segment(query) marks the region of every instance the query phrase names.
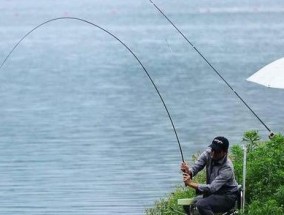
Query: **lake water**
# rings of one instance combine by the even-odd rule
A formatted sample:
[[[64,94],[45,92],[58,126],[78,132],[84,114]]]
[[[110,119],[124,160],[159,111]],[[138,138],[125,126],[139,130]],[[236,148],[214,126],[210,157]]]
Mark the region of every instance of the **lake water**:
[[[0,75],[0,196],[0,214],[13,215],[36,215],[40,214],[72,215],[141,214],[157,200],[174,189],[181,181],[179,166],[181,159],[176,139],[165,110],[155,90],[141,67],[130,53],[116,40],[104,32],[90,25],[74,20],[60,20],[48,24],[36,30],[21,43],[2,68]],[[105,0],[37,1],[3,0],[0,4],[0,56],[1,62],[20,38],[33,28],[46,20],[63,16],[73,16],[88,20],[107,29],[129,46],[142,62],[158,87],[173,118],[186,160],[190,160],[192,154],[205,148],[216,135],[228,136],[232,144],[241,144],[243,131],[254,129],[259,131],[263,138],[267,139],[268,132],[212,70],[147,0],[123,1]],[[284,91],[266,88],[244,80],[265,65],[284,56],[284,4],[282,0],[268,1],[220,1],[203,0],[199,1],[168,1],[157,0],[156,2],[261,118],[273,131],[283,132],[283,99]]]

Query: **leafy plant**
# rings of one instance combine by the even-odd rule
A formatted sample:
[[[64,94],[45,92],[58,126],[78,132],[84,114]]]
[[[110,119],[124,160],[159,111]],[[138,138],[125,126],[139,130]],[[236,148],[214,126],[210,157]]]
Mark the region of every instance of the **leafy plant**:
[[[263,202],[258,200],[254,201],[249,205],[248,210],[248,215],[258,215],[262,214],[269,215],[283,215],[283,209],[277,204],[276,200],[273,200],[271,199],[267,201],[263,201]]]
[[[254,148],[258,145],[258,141],[261,139],[258,133],[258,131],[254,130],[250,130],[252,131],[246,131],[244,134],[243,141],[246,142],[247,142],[247,149],[248,153],[252,151],[253,151]]]
[[[149,215],[175,215],[177,214],[176,211],[180,211],[183,212],[183,210],[182,206],[178,205],[177,204],[178,199],[186,198],[190,198],[194,196],[195,196],[195,192],[191,189],[185,188],[187,187],[178,186],[174,192],[163,198],[158,201],[156,201],[153,208],[146,209],[146,214]]]
[[[234,170],[236,179],[239,184],[242,184],[243,176],[243,155],[244,153],[242,147],[238,145],[233,145],[231,148],[231,153],[229,155],[234,165]]]
[[[275,196],[274,196],[279,205],[283,208],[284,206],[284,185],[283,185],[278,188],[276,194],[275,192]]]
[[[252,152],[248,154],[247,171],[247,196],[249,201],[256,199],[267,199],[267,197],[274,195],[279,187],[284,184],[284,160],[283,156],[284,146],[284,136],[278,135],[271,140],[267,142],[261,144]]]

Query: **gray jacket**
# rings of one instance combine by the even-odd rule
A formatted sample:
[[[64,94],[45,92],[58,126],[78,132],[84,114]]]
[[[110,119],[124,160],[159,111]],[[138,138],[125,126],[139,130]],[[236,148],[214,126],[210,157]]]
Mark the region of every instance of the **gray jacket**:
[[[216,162],[212,160],[210,155],[211,151],[211,148],[209,148],[203,152],[195,163],[190,169],[193,177],[206,166],[206,184],[199,184],[198,189],[200,192],[205,193],[226,194],[235,193],[238,189],[238,185],[235,179],[234,170],[233,165],[230,159],[226,156],[222,159]]]

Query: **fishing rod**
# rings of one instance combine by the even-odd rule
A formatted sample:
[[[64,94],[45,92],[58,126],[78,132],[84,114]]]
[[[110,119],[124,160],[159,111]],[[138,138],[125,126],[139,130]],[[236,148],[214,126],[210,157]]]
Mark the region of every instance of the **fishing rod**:
[[[178,32],[187,42],[187,43],[191,45],[192,47],[201,57],[213,70],[223,81],[233,92],[242,102],[261,123],[269,132],[270,133],[269,136],[270,138],[274,136],[274,133],[269,128],[260,118],[251,108],[243,99],[233,88],[215,68],[205,57],[193,44],[181,31],[165,14],[152,0],[149,0],[152,4],[166,19]]]
[[[0,72],[3,66],[10,56],[23,40],[34,31],[44,25],[51,22],[61,20],[74,20],[86,23],[103,31],[111,36],[122,44],[133,56],[138,62],[139,63],[149,79],[156,91],[166,111],[171,123],[179,148],[179,149],[183,163],[184,162],[184,158],[181,146],[177,132],[174,123],[166,105],[162,96],[153,80],[148,72],[142,63],[132,50],[123,42],[117,37],[109,31],[92,22],[88,21],[87,20],[75,17],[60,17],[56,18],[50,19],[38,25],[31,30],[22,37],[11,50],[4,60],[3,61],[0,66]]]

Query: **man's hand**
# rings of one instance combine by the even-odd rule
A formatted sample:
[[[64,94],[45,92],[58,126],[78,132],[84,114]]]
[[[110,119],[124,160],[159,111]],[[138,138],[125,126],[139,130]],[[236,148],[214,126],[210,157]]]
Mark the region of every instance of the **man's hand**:
[[[191,176],[189,174],[185,173],[183,173],[183,181],[187,187],[188,186],[189,186],[191,182]]]
[[[183,181],[185,185],[195,189],[198,189],[198,184],[193,182],[191,179],[191,176],[189,174],[185,173],[183,173]]]
[[[182,162],[180,167],[181,171],[190,175],[191,175],[190,171],[189,170],[189,166],[186,162]]]

